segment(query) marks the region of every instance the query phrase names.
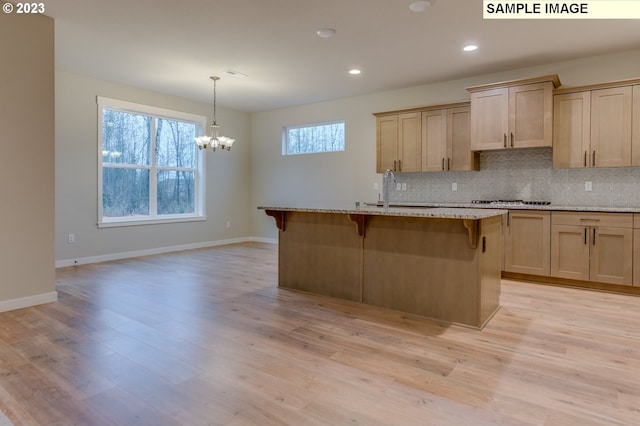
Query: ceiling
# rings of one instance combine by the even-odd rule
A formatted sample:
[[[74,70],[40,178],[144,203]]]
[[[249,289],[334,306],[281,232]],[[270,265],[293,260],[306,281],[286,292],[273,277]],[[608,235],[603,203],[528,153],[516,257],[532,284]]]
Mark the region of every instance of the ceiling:
[[[218,106],[252,112],[389,90],[640,47],[640,25],[635,20],[483,20],[481,0],[437,0],[423,13],[412,12],[409,7],[411,0],[46,0],[46,14],[56,19],[56,68],[208,103],[213,101],[213,85],[208,76],[217,75],[222,79],[217,83]],[[318,37],[316,31],[326,27],[336,29],[336,35],[326,39]],[[479,50],[469,53],[463,52],[462,47],[469,43],[479,44]],[[225,74],[228,69],[239,71],[249,77],[239,78]],[[353,76],[347,71],[355,66],[362,69],[361,75]]]

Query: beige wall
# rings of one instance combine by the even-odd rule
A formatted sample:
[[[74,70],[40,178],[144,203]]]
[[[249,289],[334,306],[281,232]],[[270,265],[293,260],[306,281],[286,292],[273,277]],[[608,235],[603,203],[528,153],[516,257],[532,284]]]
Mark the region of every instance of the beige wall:
[[[54,21],[46,16],[6,14],[2,13],[0,17],[0,239],[0,311],[56,300],[55,285],[54,232]]]
[[[254,137],[252,147],[252,204],[254,218],[253,229],[254,235],[267,238],[276,238],[277,232],[273,220],[254,208],[259,205],[334,206],[352,206],[355,200],[376,200],[380,191],[372,189],[375,182],[381,183],[380,175],[375,173],[375,120],[371,113],[417,106],[433,105],[470,99],[466,87],[479,84],[546,75],[556,73],[564,86],[578,86],[616,80],[640,77],[640,49],[607,55],[520,69],[446,82],[296,107],[257,113],[252,116],[252,133]],[[346,151],[341,153],[302,155],[285,157],[281,155],[282,129],[288,125],[333,120],[344,119],[346,123]]]
[[[251,236],[251,217],[249,212],[250,194],[250,153],[249,114],[218,107],[217,118],[223,134],[235,137],[236,141],[231,151],[206,151],[206,209],[207,221],[154,225],[144,225],[97,229],[97,161],[98,157],[97,124],[98,113],[96,97],[100,96],[206,116],[211,120],[213,106],[137,88],[56,70],[56,211],[56,259],[61,267],[77,260],[82,263],[156,252],[168,249],[204,246]],[[75,244],[67,243],[67,236],[71,233],[75,235]],[[231,228],[226,227],[226,221],[231,221]]]

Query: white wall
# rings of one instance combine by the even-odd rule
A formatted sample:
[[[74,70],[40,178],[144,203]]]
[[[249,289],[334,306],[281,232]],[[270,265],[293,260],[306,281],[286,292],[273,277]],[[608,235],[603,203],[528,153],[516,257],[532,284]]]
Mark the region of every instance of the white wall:
[[[277,233],[273,220],[255,208],[260,205],[337,206],[350,207],[357,200],[375,200],[379,191],[372,190],[374,182],[381,183],[380,176],[375,171],[375,119],[372,113],[390,110],[468,100],[469,95],[465,88],[473,85],[553,74],[558,74],[563,86],[577,86],[640,77],[640,49],[601,56],[544,65],[393,91],[253,114],[251,122],[252,142],[252,186],[253,234],[260,237],[275,238]],[[282,157],[281,152],[282,127],[294,124],[317,122],[344,119],[346,123],[346,152],[340,153],[305,155]]]
[[[207,151],[206,156],[206,207],[207,221],[156,225],[145,225],[97,229],[97,116],[96,95],[207,116],[211,122],[213,106],[110,82],[98,80],[56,69],[55,87],[56,93],[55,160],[56,164],[55,235],[56,258],[58,265],[65,265],[78,259],[82,262],[165,248],[214,244],[219,241],[247,237],[252,234],[251,216],[249,212],[251,184],[250,151],[250,117],[248,113],[218,108],[218,120],[223,134],[236,137],[236,142],[231,151]],[[72,232],[75,236],[75,243],[69,244],[66,236]],[[226,228],[226,221],[231,221],[231,228]],[[40,143],[36,138],[30,143]]]

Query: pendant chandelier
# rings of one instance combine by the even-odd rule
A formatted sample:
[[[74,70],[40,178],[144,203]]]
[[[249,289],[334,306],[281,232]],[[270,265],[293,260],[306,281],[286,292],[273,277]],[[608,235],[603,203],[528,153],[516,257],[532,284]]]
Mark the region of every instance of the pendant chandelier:
[[[211,76],[210,78],[214,83],[213,121],[210,127],[210,135],[205,135],[195,138],[195,142],[200,150],[211,147],[214,152],[219,148],[223,150],[230,150],[235,140],[231,138],[223,136],[219,136],[219,127],[216,120],[216,82],[221,78],[216,76]]]

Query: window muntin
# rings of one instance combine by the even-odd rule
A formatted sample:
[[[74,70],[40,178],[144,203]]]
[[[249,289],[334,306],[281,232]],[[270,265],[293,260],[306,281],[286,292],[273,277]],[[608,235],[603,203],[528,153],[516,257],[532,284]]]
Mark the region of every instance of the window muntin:
[[[194,138],[205,126],[205,117],[99,97],[99,181],[99,226],[110,226],[204,219],[204,154],[197,149]]]
[[[345,121],[336,121],[297,126],[288,126],[283,129],[283,155],[345,151]]]

